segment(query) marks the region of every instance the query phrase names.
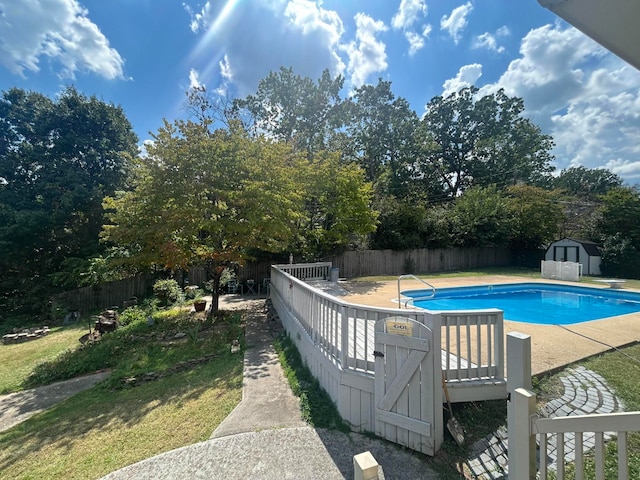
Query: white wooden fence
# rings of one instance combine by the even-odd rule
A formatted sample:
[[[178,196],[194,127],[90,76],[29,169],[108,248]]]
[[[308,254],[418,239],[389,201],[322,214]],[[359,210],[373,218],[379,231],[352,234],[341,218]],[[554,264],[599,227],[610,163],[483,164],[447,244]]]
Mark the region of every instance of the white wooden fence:
[[[432,336],[428,342],[442,360],[435,362],[436,370],[429,378],[433,383],[428,386],[430,404],[442,406],[443,400],[441,381],[444,372],[450,386],[451,402],[506,398],[506,382],[504,376],[504,365],[502,312],[496,310],[440,313],[423,310],[381,308],[352,304],[310,286],[299,278],[328,278],[331,263],[307,265],[274,265],[271,274],[271,298],[285,328],[312,372],[334,401],[343,419],[356,431],[376,432],[376,415],[379,410],[375,395],[376,355],[380,360],[380,351],[376,352],[376,322],[393,317],[402,317],[426,326]],[[443,425],[442,410],[439,406],[436,417],[430,422],[421,422],[432,430],[418,444],[422,445],[420,451],[432,455],[439,449],[443,438]],[[397,435],[398,443],[414,448],[411,444],[403,442],[404,435]]]
[[[550,279],[579,282],[582,276],[582,264],[574,262],[543,261],[541,263],[541,277],[545,279]]]
[[[629,480],[627,436],[631,432],[640,432],[640,412],[634,412],[543,418],[536,414],[536,395],[531,390],[530,361],[531,343],[529,335],[509,334],[507,341],[507,352],[513,352],[514,356],[509,355],[508,388],[510,399],[508,403],[509,474],[509,480],[520,480],[545,479],[549,478],[550,465],[547,460],[553,443],[557,446],[554,478],[561,480],[565,479],[565,445],[570,443],[574,450],[575,480],[585,479],[585,454],[589,450],[593,450],[595,466],[595,480],[605,480],[605,434],[613,432],[617,440],[617,479],[622,480]],[[556,437],[556,442],[549,442],[552,436]],[[539,444],[539,455],[535,454]]]

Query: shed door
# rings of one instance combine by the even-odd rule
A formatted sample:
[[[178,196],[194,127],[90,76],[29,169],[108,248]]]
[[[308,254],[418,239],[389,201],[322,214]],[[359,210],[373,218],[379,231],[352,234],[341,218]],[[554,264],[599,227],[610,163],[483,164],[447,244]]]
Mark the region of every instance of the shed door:
[[[434,427],[436,407],[434,403],[434,393],[436,386],[434,382],[434,358],[431,329],[420,323],[403,317],[390,317],[376,322],[375,345],[375,428],[376,434],[388,440],[429,455],[435,455]],[[437,381],[437,388],[441,388],[441,381]],[[438,405],[440,416],[443,405]]]
[[[578,263],[579,259],[579,247],[575,246],[555,246],[554,249],[554,261],[558,261],[561,262],[565,261]]]

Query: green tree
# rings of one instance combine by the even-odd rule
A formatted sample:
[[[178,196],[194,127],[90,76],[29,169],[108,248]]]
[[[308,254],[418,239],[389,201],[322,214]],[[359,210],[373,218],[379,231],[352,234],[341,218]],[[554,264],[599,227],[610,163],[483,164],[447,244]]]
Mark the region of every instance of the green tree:
[[[426,227],[426,200],[432,196],[442,198],[442,190],[436,178],[419,167],[420,160],[424,157],[424,150],[432,147],[431,135],[423,129],[416,114],[405,99],[395,97],[391,89],[391,82],[380,79],[376,85],[365,85],[357,89],[345,103],[348,118],[346,127],[347,135],[343,152],[344,158],[361,166],[366,173],[366,179],[374,184],[375,196],[375,207],[381,211],[378,228],[370,240],[375,248],[409,249],[422,247],[429,242]]]
[[[437,147],[429,150],[422,167],[425,174],[436,172],[447,194],[453,199],[470,186],[485,186],[496,184],[502,188],[520,183],[543,186],[549,183],[553,168],[550,163],[553,158],[550,153],[553,146],[552,138],[542,134],[538,126],[522,116],[524,105],[521,98],[507,96],[503,90],[479,98],[479,90],[475,87],[468,87],[446,97],[436,96],[428,103],[423,121],[426,131],[430,132]]]
[[[371,183],[366,182],[363,170],[355,164],[341,164],[338,153],[320,152],[306,165],[306,174],[300,180],[304,187],[306,210],[300,229],[301,244],[299,248],[307,259],[317,259],[329,254],[341,253],[350,246],[362,244],[365,236],[375,231],[378,214],[372,207],[373,189]]]
[[[242,118],[246,129],[255,134],[264,133],[270,137],[293,145],[296,150],[306,152],[309,157],[314,153],[327,149],[336,130],[343,125],[340,94],[344,81],[342,75],[332,79],[328,70],[324,70],[317,82],[309,78],[296,75],[291,68],[282,67],[279,72],[270,72],[267,77],[259,81],[257,93],[234,101],[233,109],[238,118]]]
[[[348,160],[354,161],[364,169],[367,181],[378,182],[381,176],[388,177],[385,187],[392,190],[387,193],[401,198],[406,193],[412,172],[411,167],[415,160],[417,147],[414,141],[414,134],[419,124],[418,118],[405,99],[395,97],[391,90],[391,82],[379,80],[377,85],[366,85],[359,87],[345,104],[345,108],[349,113],[346,130],[349,138],[348,145],[343,153]]]
[[[611,190],[621,187],[623,182],[620,177],[606,169],[591,169],[581,166],[569,168],[561,171],[559,176],[552,183],[562,196],[561,200],[564,211],[564,223],[562,228],[564,237],[586,238],[593,237],[599,217],[598,212],[602,196],[607,194]]]
[[[602,203],[597,213],[598,218],[596,222],[594,237],[603,245],[601,269],[603,273],[612,276],[620,276],[626,278],[640,278],[639,268],[640,264],[640,196],[637,189],[633,187],[619,187],[609,190],[601,199]]]
[[[77,286],[80,280],[78,274],[89,258],[101,252],[98,237],[102,222],[102,197],[113,193],[125,183],[130,158],[137,153],[137,139],[122,109],[92,97],[86,97],[70,86],[55,102],[40,94],[15,88],[3,92],[0,102],[0,236],[0,269],[3,273],[0,283],[0,302],[13,304],[14,308],[40,308],[49,295],[59,289]]]
[[[605,195],[601,197],[601,206],[598,210],[598,219],[596,223],[596,234],[602,238],[609,237],[617,234],[621,234],[630,239],[636,248],[640,248],[640,196],[637,189],[633,187],[619,187],[608,191]]]
[[[601,168],[591,169],[581,166],[569,168],[561,171],[559,176],[554,179],[554,187],[560,190],[565,194],[589,200],[596,200],[598,196],[605,195],[608,191],[622,186],[623,182],[619,176],[606,169]]]
[[[603,275],[633,279],[640,278],[640,250],[633,244],[631,239],[625,236],[621,232],[605,238],[601,248],[601,270]]]
[[[507,246],[512,235],[513,225],[508,199],[495,185],[487,187],[473,187],[469,189],[460,197],[456,199],[452,211],[452,230],[453,240],[456,245],[464,247],[470,247]]]
[[[131,190],[106,199],[105,205],[109,212],[109,224],[104,226],[104,239],[126,247],[132,252],[129,260],[142,265],[158,264],[172,269],[187,268],[192,265],[204,265],[213,284],[212,314],[217,312],[220,276],[225,268],[246,260],[251,249],[266,251],[281,251],[291,240],[302,215],[302,189],[297,180],[300,160],[285,144],[272,142],[262,137],[250,138],[237,122],[232,122],[229,130],[220,129],[210,132],[207,123],[177,121],[173,124],[166,122],[153,137],[153,143],[148,146],[148,156],[139,160]]]
[[[563,218],[562,208],[555,193],[536,187],[524,185],[510,186],[506,192],[512,217],[512,235],[509,246],[517,252],[523,252],[537,250],[556,239],[559,233]]]

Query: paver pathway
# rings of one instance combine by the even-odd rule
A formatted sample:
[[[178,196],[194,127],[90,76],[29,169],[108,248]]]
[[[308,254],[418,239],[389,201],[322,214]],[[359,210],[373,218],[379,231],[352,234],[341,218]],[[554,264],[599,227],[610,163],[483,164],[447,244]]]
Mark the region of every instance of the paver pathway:
[[[566,370],[560,380],[565,388],[562,396],[548,402],[539,414],[549,417],[612,413],[624,410],[621,402],[610,389],[602,376],[581,366]],[[466,467],[478,480],[502,480],[508,478],[508,462],[507,455],[508,443],[506,427],[503,427],[493,434],[476,443],[473,448],[472,455],[466,463]],[[565,434],[565,449],[564,456],[566,462],[573,462],[575,457],[575,434]],[[548,464],[550,469],[556,470],[557,458],[556,436],[552,434],[549,438]],[[595,435],[591,433],[584,433],[583,438],[585,449],[595,448]],[[611,434],[605,434],[605,439],[611,438]]]

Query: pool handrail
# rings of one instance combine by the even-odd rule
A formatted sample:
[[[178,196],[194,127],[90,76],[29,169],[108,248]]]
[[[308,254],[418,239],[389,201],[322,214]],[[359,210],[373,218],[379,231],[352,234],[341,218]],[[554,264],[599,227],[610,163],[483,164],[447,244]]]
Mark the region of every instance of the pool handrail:
[[[433,298],[436,293],[436,287],[412,274],[404,274],[399,276],[397,280],[398,292],[398,308],[402,308],[401,299],[401,292],[400,285],[402,279],[411,278],[430,287],[433,293],[429,296],[420,297],[420,299],[424,299]],[[405,302],[405,308],[407,308],[407,304],[411,301],[416,299],[410,298]]]

